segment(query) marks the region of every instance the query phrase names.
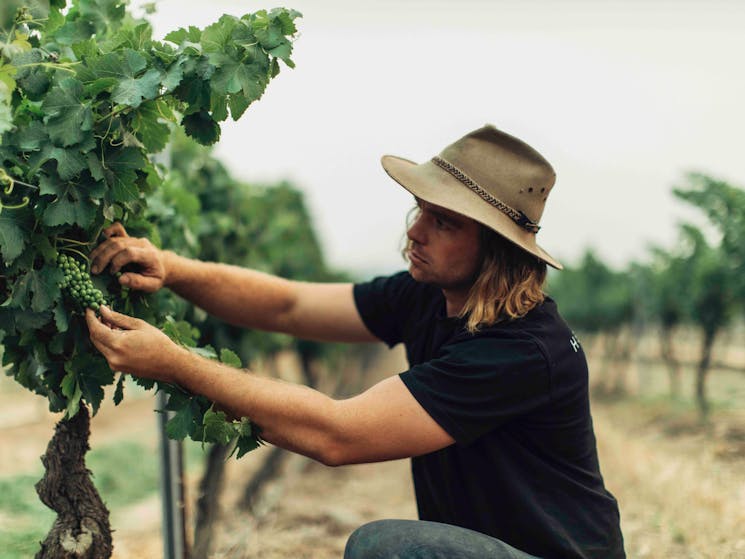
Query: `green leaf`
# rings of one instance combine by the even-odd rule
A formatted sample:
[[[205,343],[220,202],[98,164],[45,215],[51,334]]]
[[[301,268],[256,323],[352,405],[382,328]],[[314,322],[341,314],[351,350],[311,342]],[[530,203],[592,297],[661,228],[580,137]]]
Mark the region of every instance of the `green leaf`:
[[[201,111],[198,113],[187,115],[182,119],[182,124],[186,133],[203,145],[211,145],[218,141],[220,137],[220,128],[218,123],[214,121],[207,111]]]
[[[164,63],[169,64],[162,74],[161,83],[163,90],[161,93],[173,91],[181,82],[184,76],[185,66],[189,59],[183,53],[177,57],[175,55],[172,61]]]
[[[48,142],[49,137],[42,122],[34,120],[21,127],[13,134],[11,142],[22,151],[39,151],[46,141]]]
[[[94,24],[98,32],[103,31],[124,18],[126,11],[126,2],[119,0],[78,0],[77,4],[81,16],[86,20]]]
[[[241,369],[243,365],[240,358],[236,353],[231,350],[227,348],[220,349],[220,361],[225,364],[236,368]]]
[[[23,223],[14,214],[18,212],[6,211],[0,214],[0,254],[7,265],[14,260],[22,253],[25,248],[28,236],[24,229]]]
[[[92,130],[93,122],[93,114],[89,103],[84,100],[84,90],[83,83],[73,77],[63,78],[60,83],[52,88],[46,96],[42,106],[47,115],[45,122],[50,138],[58,145],[65,147],[74,145],[83,141],[88,132]]]
[[[148,101],[142,104],[133,115],[132,126],[136,136],[150,153],[155,153],[159,152],[165,148],[171,133],[171,129],[167,122],[162,122],[163,118],[163,114],[172,116],[166,102],[160,101]]]
[[[13,305],[21,309],[27,309],[30,307],[31,289],[31,276],[33,269],[16,280],[16,282],[13,288],[11,300]]]
[[[60,295],[60,289],[59,285],[63,278],[63,274],[61,270],[54,265],[45,265],[42,269],[29,271],[24,278],[25,286],[33,295],[31,302],[31,309],[36,312],[44,311],[51,308],[55,301],[59,299]],[[17,285],[21,285],[20,281]]]
[[[248,65],[244,65],[242,70],[238,72],[238,77],[241,85],[241,89],[244,95],[250,101],[257,100],[261,97],[265,90],[269,81],[269,76],[266,68],[262,64],[256,63]]]
[[[131,77],[121,80],[114,89],[112,96],[113,101],[117,103],[134,107],[138,107],[143,100],[151,100],[157,96],[162,76],[160,71],[151,68],[141,76],[136,78]]]
[[[16,312],[14,318],[15,318],[16,326],[19,331],[32,331],[44,327],[49,321],[52,316],[52,312],[45,311],[38,313],[28,310],[21,310]]]
[[[203,419],[203,441],[210,442],[218,444],[227,445],[233,438],[236,434],[236,430],[231,423],[227,421],[227,417],[225,413],[221,411],[216,412],[211,408],[205,412]]]
[[[223,15],[217,22],[205,28],[201,35],[201,44],[205,52],[224,52],[230,45],[230,41],[232,33],[239,21],[236,17],[228,15]]]
[[[69,323],[70,317],[68,312],[64,304],[60,300],[54,308],[54,314],[55,324],[57,328],[58,332],[62,333],[67,331],[69,327]]]
[[[88,163],[88,169],[92,176],[94,180],[99,181],[105,180],[104,169],[101,161],[95,152],[89,151],[86,155],[86,159]]]
[[[41,67],[38,64],[44,61],[44,54],[39,48],[13,56],[12,63],[17,69],[15,76],[18,85],[31,100],[37,101],[49,89],[50,79],[46,71]]]
[[[112,52],[88,61],[88,65],[78,70],[78,76],[86,86],[89,95],[95,95],[105,90],[110,90],[112,94],[111,98],[116,103],[133,107],[138,107],[145,100],[157,97],[163,73],[154,68],[147,69],[147,59],[135,50],[127,48],[117,52]]]
[[[68,196],[63,196],[50,203],[44,212],[42,221],[45,225],[52,226],[57,226],[66,224],[75,225],[79,225],[84,228],[90,227],[95,217],[97,206],[89,199],[85,199],[77,200]]]
[[[145,159],[140,149],[132,147],[126,147],[117,150],[107,156],[105,160],[105,165],[104,174],[106,182],[111,189],[115,202],[126,203],[139,199],[139,191],[136,184],[137,176],[136,171],[144,167],[146,163]]]
[[[181,28],[169,33],[165,36],[165,40],[179,45],[185,42],[196,43],[200,42],[202,33],[200,29],[194,26],[191,26],[187,29]]]
[[[109,39],[106,43],[105,50],[119,50],[125,47],[136,51],[145,52],[149,52],[152,46],[152,28],[149,22],[144,22],[132,27],[126,26],[122,28]]]
[[[78,376],[78,382],[81,388],[82,394],[86,402],[92,406],[94,416],[97,412],[104,397],[104,391],[102,387],[113,383],[114,379],[114,373],[100,354],[93,354],[87,353],[82,355],[77,356],[73,363]]]
[[[0,103],[0,144],[2,144],[2,135],[6,132],[12,130],[14,126],[13,123],[12,112],[10,106],[4,103]]]
[[[75,43],[71,47],[73,52],[78,60],[81,60],[86,57],[95,57],[101,54],[100,53],[98,42],[95,37],[90,37],[89,39]]]
[[[232,119],[236,121],[241,117],[250,105],[252,102],[242,95],[231,95],[228,102]]]
[[[82,392],[77,380],[77,376],[74,370],[68,369],[67,364],[65,368],[67,373],[60,383],[60,387],[63,395],[67,398],[66,416],[68,419],[73,417],[78,414],[80,401],[82,396]]]
[[[121,373],[118,380],[113,398],[115,405],[119,405],[123,399],[124,395],[124,388],[125,374]]]
[[[57,172],[62,180],[66,181],[79,176],[80,172],[87,168],[87,162],[85,156],[76,148],[68,148],[54,147],[47,145],[41,154],[47,155],[49,160],[57,160]]]
[[[54,32],[54,40],[61,45],[70,45],[87,40],[97,31],[90,21],[82,19],[63,19],[53,23],[56,25],[64,21],[64,23],[56,28]]]
[[[192,400],[187,405],[177,411],[175,415],[166,423],[166,433],[169,439],[182,440],[194,432],[196,426],[195,419],[196,405]]]

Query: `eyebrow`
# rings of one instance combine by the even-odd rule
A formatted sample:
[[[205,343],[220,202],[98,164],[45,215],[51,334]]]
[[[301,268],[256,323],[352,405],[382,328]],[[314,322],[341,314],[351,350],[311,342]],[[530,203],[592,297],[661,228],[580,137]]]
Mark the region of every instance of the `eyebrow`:
[[[425,211],[444,221],[450,225],[461,228],[463,221],[456,216],[449,214],[445,213],[442,211],[434,208],[430,205],[422,209],[421,200],[417,200],[420,210]]]

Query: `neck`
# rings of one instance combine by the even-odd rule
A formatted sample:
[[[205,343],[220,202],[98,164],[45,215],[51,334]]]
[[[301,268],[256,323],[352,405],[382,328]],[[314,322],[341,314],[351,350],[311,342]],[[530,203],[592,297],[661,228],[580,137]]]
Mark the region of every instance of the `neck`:
[[[446,313],[448,317],[453,317],[459,315],[467,300],[469,292],[469,289],[447,289],[443,288],[442,290],[446,303]]]

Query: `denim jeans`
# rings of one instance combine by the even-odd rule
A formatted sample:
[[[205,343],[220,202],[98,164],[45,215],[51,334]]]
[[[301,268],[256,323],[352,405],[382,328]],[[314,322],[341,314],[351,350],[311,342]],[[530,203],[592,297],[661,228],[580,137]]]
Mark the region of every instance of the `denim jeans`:
[[[436,522],[411,520],[379,520],[364,525],[353,532],[346,544],[344,559],[539,559],[533,556],[516,549],[497,539],[469,529]]]

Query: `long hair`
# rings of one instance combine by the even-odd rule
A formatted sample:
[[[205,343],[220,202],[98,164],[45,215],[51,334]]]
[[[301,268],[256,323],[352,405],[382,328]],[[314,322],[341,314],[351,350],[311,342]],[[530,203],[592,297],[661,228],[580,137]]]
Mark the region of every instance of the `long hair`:
[[[524,316],[531,310],[544,301],[545,295],[543,288],[547,274],[547,267],[545,263],[502,237],[487,227],[481,225],[481,238],[482,260],[480,269],[472,286],[467,299],[459,315],[467,318],[466,329],[471,333],[478,331],[480,327],[492,325],[499,321],[516,319]]]

